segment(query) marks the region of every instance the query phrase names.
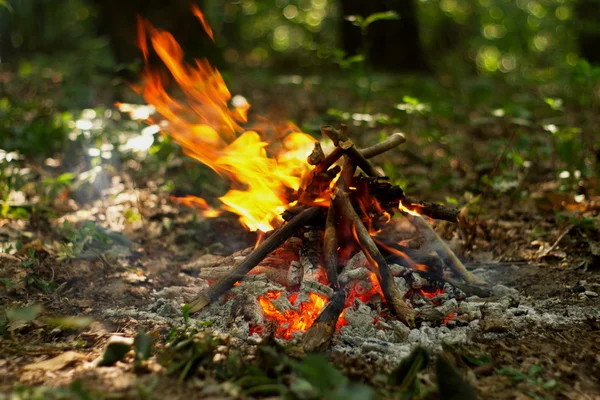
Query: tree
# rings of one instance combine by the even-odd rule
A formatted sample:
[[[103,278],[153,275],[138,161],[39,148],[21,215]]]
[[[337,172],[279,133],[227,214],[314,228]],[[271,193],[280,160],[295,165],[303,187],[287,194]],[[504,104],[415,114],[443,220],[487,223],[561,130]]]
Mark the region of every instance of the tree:
[[[576,3],[575,10],[575,19],[578,25],[578,43],[580,56],[593,64],[600,64],[600,53],[597,46],[600,41],[600,27],[598,23],[600,16],[600,1],[596,0],[580,0]]]
[[[100,33],[109,37],[114,55],[118,63],[128,64],[141,58],[141,54],[136,42],[137,38],[136,23],[138,15],[149,20],[156,27],[171,32],[185,50],[187,55],[199,57],[206,54],[206,49],[212,49],[212,44],[203,31],[202,26],[192,13],[191,9],[192,5],[197,5],[202,9],[202,2],[190,0],[174,0],[170,1],[158,0],[93,0],[100,14],[99,27]]]
[[[368,28],[366,53],[373,68],[407,72],[428,72],[429,68],[421,44],[415,7],[413,0],[341,0],[342,16],[359,15],[363,17],[379,12],[394,11],[400,15],[400,20],[387,20],[377,21]],[[361,31],[348,22],[344,20],[341,32],[344,51],[350,56],[360,53],[362,49]]]

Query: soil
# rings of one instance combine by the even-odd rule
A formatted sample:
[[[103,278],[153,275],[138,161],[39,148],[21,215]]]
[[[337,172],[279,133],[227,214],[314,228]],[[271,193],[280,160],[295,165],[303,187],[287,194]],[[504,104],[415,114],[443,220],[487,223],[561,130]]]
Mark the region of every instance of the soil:
[[[134,246],[128,254],[110,258],[99,255],[91,259],[78,258],[60,261],[55,254],[39,243],[31,242],[28,247],[36,249],[32,267],[27,264],[29,249],[23,248],[15,255],[1,254],[2,276],[20,283],[9,288],[1,287],[4,306],[8,309],[31,304],[41,304],[44,310],[34,319],[9,330],[0,343],[0,390],[7,394],[19,387],[56,387],[80,382],[82,389],[94,396],[111,394],[111,398],[211,398],[236,397],[236,392],[223,383],[204,378],[194,378],[179,383],[177,376],[168,376],[153,356],[144,373],[134,373],[131,354],[111,367],[98,367],[92,362],[101,355],[110,336],[134,337],[141,328],[155,339],[155,351],[164,347],[173,325],[183,325],[182,320],[144,320],[133,317],[106,317],[106,310],[142,308],[149,303],[152,292],[174,286],[190,286],[195,279],[180,269],[185,263],[199,256],[206,249],[186,251],[176,243],[183,243],[182,235],[200,237],[216,224],[227,225],[229,234],[242,239],[238,244],[251,244],[250,238],[230,219],[196,223],[190,232],[190,211],[184,209],[173,212],[174,227],[167,233],[141,241],[145,246]],[[455,350],[455,361],[482,398],[497,399],[530,398],[548,398],[589,399],[600,398],[600,320],[598,314],[599,298],[584,296],[572,289],[584,280],[587,288],[599,288],[600,279],[592,264],[587,270],[570,268],[564,260],[548,259],[534,262],[472,262],[469,268],[488,268],[493,275],[494,282],[516,288],[521,294],[540,301],[545,300],[549,309],[567,311],[571,305],[581,307],[590,315],[586,322],[558,329],[533,329],[494,335],[483,334],[476,338],[471,348]],[[335,358],[334,363],[352,378],[365,367],[360,379],[366,382],[372,381],[380,371],[369,366],[361,366],[360,360]],[[92,323],[80,329],[56,326],[49,318],[56,316],[92,317]],[[31,367],[36,363],[56,357],[69,351],[77,353],[75,358],[59,368],[51,369]],[[535,378],[518,381],[498,372],[509,367],[527,373],[532,364],[543,369]],[[465,351],[486,354],[489,360],[479,365],[468,364],[461,356]],[[59,289],[46,293],[25,277],[35,277],[57,283]],[[544,389],[543,384],[553,380],[557,383],[550,389]],[[419,379],[428,382],[431,371],[427,370]],[[8,232],[11,222],[5,221],[2,232]]]

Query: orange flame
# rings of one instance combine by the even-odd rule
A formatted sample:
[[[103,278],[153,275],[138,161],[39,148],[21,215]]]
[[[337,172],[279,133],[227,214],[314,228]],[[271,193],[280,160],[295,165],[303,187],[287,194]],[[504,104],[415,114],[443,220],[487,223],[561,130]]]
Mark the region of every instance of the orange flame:
[[[277,331],[275,335],[281,338],[290,339],[295,331],[306,331],[312,324],[328,301],[326,297],[316,293],[309,293],[309,301],[301,303],[296,309],[291,309],[287,310],[283,313],[276,309],[271,300],[279,298],[283,292],[268,292],[266,296],[260,296],[258,300],[263,310],[264,315],[268,318],[278,323]],[[289,296],[292,304],[296,298],[297,294]]]
[[[168,121],[165,131],[181,146],[187,155],[205,164],[232,183],[232,189],[220,198],[226,209],[239,215],[241,223],[250,230],[271,231],[281,220],[280,215],[288,205],[292,196],[299,190],[302,180],[310,168],[306,160],[313,147],[315,139],[294,127],[278,134],[282,151],[268,155],[270,143],[257,132],[243,129],[240,124],[247,122],[248,103],[242,97],[235,97],[230,108],[231,95],[220,73],[206,60],[195,60],[194,66],[185,62],[183,50],[169,32],[155,29],[148,21],[140,18],[138,22],[138,40],[146,61],[148,61],[148,39],[181,91],[186,101],[179,101],[169,95],[166,89],[167,78],[147,64],[143,72],[144,84],[139,90],[147,101]],[[195,7],[193,11],[200,20],[208,34],[212,34],[201,12]]]
[[[217,210],[213,208],[202,198],[197,197],[189,195],[182,197],[169,196],[169,199],[176,203],[182,204],[189,207],[196,208],[202,210],[202,215],[209,217],[215,217],[221,214],[221,211]]]
[[[429,290],[419,289],[419,292],[424,296],[430,298],[434,298],[445,293],[443,289],[439,288],[437,288],[432,291]]]
[[[401,200],[399,203],[399,210],[405,213],[412,214],[410,215],[417,216],[423,216],[415,209],[419,207],[417,206],[416,205],[414,209],[412,209],[408,208],[402,204]]]
[[[211,39],[213,42],[215,41],[214,36],[212,29],[209,25],[204,16],[204,15],[198,7],[197,5],[193,5],[192,8],[192,12],[198,19],[201,23],[203,27],[203,28],[207,34]]]

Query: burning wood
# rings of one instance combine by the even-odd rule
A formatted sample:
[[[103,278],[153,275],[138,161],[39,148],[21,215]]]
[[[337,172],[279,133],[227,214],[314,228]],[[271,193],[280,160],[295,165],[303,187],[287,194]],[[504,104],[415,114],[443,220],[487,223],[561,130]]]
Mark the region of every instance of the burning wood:
[[[404,302],[393,279],[391,271],[365,226],[351,204],[347,196],[343,191],[336,190],[334,202],[337,210],[349,220],[352,228],[353,235],[360,245],[376,275],[380,284],[385,298],[394,314],[403,322],[409,326],[414,326],[414,314]]]
[[[330,300],[305,334],[303,338],[303,346],[305,351],[310,352],[326,350],[328,347],[335,330],[339,317],[344,308],[346,297],[346,293],[344,289],[339,289]]]
[[[287,223],[283,225],[278,229],[255,249],[249,256],[232,270],[230,274],[222,278],[214,284],[206,291],[200,294],[195,300],[190,303],[189,311],[192,313],[200,310],[210,303],[214,301],[228,291],[262,260],[266,255],[273,251],[282,244],[298,230],[302,226],[309,222],[322,212],[318,207],[312,207],[300,213]]]
[[[260,306],[265,317],[278,322],[277,334],[288,339],[296,332],[309,330],[304,337],[305,348],[310,351],[325,348],[331,339],[340,315],[349,302],[369,301],[369,297],[379,293],[392,314],[409,327],[415,326],[415,313],[409,306],[408,292],[423,293],[413,300],[440,294],[427,292],[429,282],[420,282],[420,272],[440,280],[443,276],[440,262],[430,256],[420,256],[418,262],[408,249],[386,246],[373,238],[399,208],[432,245],[440,258],[470,285],[480,282],[464,266],[420,215],[456,222],[458,210],[406,198],[402,188],[393,185],[368,159],[393,149],[407,140],[398,132],[379,144],[359,150],[348,136],[348,129],[344,124],[338,129],[325,125],[320,130],[333,141],[335,148],[326,155],[321,146],[313,137],[288,124],[272,137],[241,127],[247,120],[248,102],[233,98],[218,71],[205,60],[197,60],[194,65],[186,65],[182,50],[169,32],[155,29],[148,21],[140,20],[139,43],[145,58],[149,57],[149,42],[164,63],[179,86],[186,102],[179,102],[167,94],[165,76],[147,66],[144,71],[144,86],[139,88],[146,100],[168,121],[167,132],[184,150],[186,154],[205,164],[231,182],[231,190],[218,199],[223,203],[222,208],[238,214],[241,223],[250,230],[271,234],[251,252],[241,259],[211,271],[200,269],[200,277],[219,279],[191,302],[189,312],[198,312],[231,290],[237,296],[235,317],[245,316],[244,303],[253,303],[251,314]],[[300,252],[288,257],[282,252],[271,255],[293,236],[303,242]],[[364,269],[365,264],[340,272],[340,266],[360,249],[364,253],[369,269]],[[246,286],[251,286],[252,301],[240,294]],[[389,263],[383,255],[396,257],[399,265]],[[203,199],[197,199],[196,204],[209,205]],[[335,164],[343,158],[343,168]],[[355,174],[358,168],[367,176]],[[387,324],[379,318],[379,325]]]
[[[439,255],[448,265],[451,268],[464,279],[467,283],[484,284],[484,282],[469,272],[463,264],[449,248],[439,236],[421,215],[413,211],[412,211],[400,204],[400,209],[402,210],[403,214],[424,237]]]

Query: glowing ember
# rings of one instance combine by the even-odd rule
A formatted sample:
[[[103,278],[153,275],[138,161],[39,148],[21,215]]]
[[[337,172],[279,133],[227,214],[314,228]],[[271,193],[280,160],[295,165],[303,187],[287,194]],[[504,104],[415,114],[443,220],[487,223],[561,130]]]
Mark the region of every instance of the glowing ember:
[[[240,125],[247,122],[248,103],[238,95],[233,99],[220,73],[206,60],[196,60],[194,66],[186,63],[180,46],[169,32],[156,29],[146,20],[138,19],[138,41],[147,63],[143,73],[144,85],[138,89],[144,97],[168,123],[164,130],[182,147],[187,155],[205,164],[230,181],[232,186],[231,190],[220,198],[226,209],[239,215],[242,223],[250,230],[270,231],[279,224],[281,214],[296,195],[310,167],[305,158],[312,150],[315,140],[310,136],[300,132],[298,128],[287,124],[281,127],[271,142],[256,131],[242,129]],[[185,101],[179,101],[169,95],[166,89],[168,80],[160,71],[152,69],[148,62],[149,54],[148,41],[166,66],[185,97]],[[202,13],[196,7],[192,10],[212,38],[212,33]],[[270,142],[277,144],[278,148],[274,149]]]
[[[450,313],[443,319],[442,324],[446,324],[453,319],[457,315],[454,313]]]
[[[290,339],[293,333],[297,331],[305,332],[311,326],[329,299],[316,293],[309,293],[309,301],[301,303],[296,309],[287,310],[283,313],[276,309],[271,301],[280,297],[283,292],[268,292],[266,296],[259,296],[259,302],[266,317],[278,323],[276,337]],[[297,292],[289,297],[290,303],[294,304],[297,297]]]
[[[419,292],[424,296],[430,298],[434,298],[445,293],[443,289],[439,288],[437,288],[432,291],[431,290],[419,289]]]

